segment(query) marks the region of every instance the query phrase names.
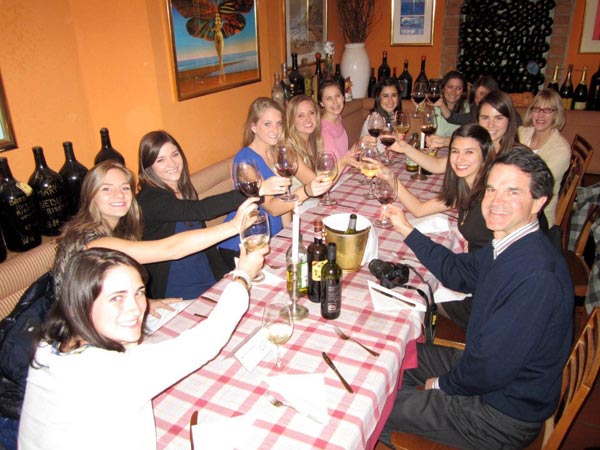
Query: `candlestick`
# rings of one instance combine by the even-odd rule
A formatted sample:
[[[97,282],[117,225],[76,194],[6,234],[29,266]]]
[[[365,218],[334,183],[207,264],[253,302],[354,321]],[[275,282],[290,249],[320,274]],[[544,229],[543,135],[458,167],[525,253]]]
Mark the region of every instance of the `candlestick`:
[[[296,263],[291,263],[291,278],[292,288],[289,294],[292,305],[291,310],[294,321],[300,321],[308,316],[308,309],[302,305],[298,305],[299,294],[298,293],[298,269],[299,265]]]
[[[296,202],[294,208],[293,212],[292,225],[292,252],[291,259],[293,264],[297,264],[299,260],[299,246],[300,224],[298,202]]]

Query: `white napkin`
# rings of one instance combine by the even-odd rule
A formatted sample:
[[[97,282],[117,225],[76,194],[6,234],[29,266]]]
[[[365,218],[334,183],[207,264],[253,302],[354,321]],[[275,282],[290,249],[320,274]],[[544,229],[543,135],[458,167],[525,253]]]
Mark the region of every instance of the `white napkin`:
[[[264,275],[264,279],[261,281],[252,281],[253,286],[268,285],[274,286],[281,283],[285,280],[271,272],[263,265],[262,272]],[[236,268],[237,268],[238,264],[238,259],[236,256],[234,259]]]
[[[451,290],[441,285],[434,293],[435,303],[441,303],[451,301],[463,300],[468,296],[472,296],[468,293],[463,293]]]
[[[404,311],[409,310],[421,311],[423,312],[427,310],[421,298],[417,299],[410,298],[403,295],[398,292],[386,288],[368,279],[368,285],[372,301],[375,311],[380,312]]]
[[[162,317],[157,318],[149,314],[147,316],[144,325],[144,334],[151,335],[177,314],[190,305],[193,301],[189,300],[170,304],[170,305],[174,310],[172,311],[162,308],[161,307],[158,311]]]
[[[204,449],[209,450],[256,449],[260,444],[260,437],[259,429],[253,426],[253,424],[258,416],[251,411],[247,414],[235,417],[221,419],[213,421],[201,422],[192,427],[192,439],[196,450]]]
[[[361,266],[374,259],[378,258],[378,237],[375,228],[372,224],[366,217],[356,213],[357,217],[357,224],[356,228],[358,232],[370,227],[369,234],[361,263]],[[346,230],[349,220],[350,213],[340,213],[338,214],[334,214],[324,218],[323,223],[332,229],[340,231]]]
[[[283,399],[287,403],[295,408],[298,412],[323,424],[329,422],[329,416],[326,405],[326,394],[324,378],[323,374],[288,374],[265,378],[271,392],[278,393]]]
[[[414,218],[408,221],[423,234],[432,234],[446,232],[450,231],[450,228],[448,220],[448,216],[441,214],[432,215],[420,218]]]

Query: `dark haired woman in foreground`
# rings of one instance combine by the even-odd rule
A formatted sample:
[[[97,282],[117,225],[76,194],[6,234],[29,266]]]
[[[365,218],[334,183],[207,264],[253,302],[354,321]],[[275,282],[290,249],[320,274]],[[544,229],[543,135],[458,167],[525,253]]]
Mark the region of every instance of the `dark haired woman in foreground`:
[[[156,448],[156,438],[151,399],[165,389],[216,356],[228,340],[248,306],[249,296],[245,278],[250,279],[260,270],[267,247],[262,250],[246,254],[242,248],[239,269],[244,275],[228,284],[209,317],[180,336],[159,343],[139,346],[146,303],[145,289],[146,273],[142,266],[124,253],[103,248],[90,249],[74,255],[66,265],[59,301],[55,304],[41,330],[37,342],[35,355],[30,368],[19,430],[19,446],[20,450],[43,449],[103,450],[110,449],[146,450]]]

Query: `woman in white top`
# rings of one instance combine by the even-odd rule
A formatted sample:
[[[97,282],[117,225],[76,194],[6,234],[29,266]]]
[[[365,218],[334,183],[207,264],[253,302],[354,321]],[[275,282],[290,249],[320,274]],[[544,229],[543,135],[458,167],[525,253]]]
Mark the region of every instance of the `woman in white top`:
[[[59,301],[55,304],[41,330],[37,342],[37,349],[30,368],[19,430],[19,449],[24,450],[50,449],[73,450],[117,450],[147,450],[156,448],[156,435],[151,400],[162,391],[215,357],[228,340],[249,305],[248,282],[260,269],[269,247],[246,254],[242,248],[239,266],[240,278],[229,283],[209,317],[177,337],[155,344],[139,345],[146,306],[145,288],[146,272],[142,266],[122,252],[101,248],[86,250],[73,256],[66,265]]]
[[[533,150],[546,162],[554,178],[553,197],[546,206],[544,210],[549,227],[555,224],[555,220],[557,199],[563,177],[570,164],[571,150],[569,143],[559,131],[565,126],[565,111],[560,97],[557,92],[551,89],[543,89],[535,96],[526,113],[523,125],[518,130],[519,141]]]

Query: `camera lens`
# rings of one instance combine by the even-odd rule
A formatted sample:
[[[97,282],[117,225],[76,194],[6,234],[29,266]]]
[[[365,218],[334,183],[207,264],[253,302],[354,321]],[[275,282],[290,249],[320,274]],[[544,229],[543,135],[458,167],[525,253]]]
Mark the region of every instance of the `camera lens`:
[[[379,279],[383,278],[394,270],[394,264],[390,262],[383,261],[379,259],[373,259],[369,264],[369,269],[372,274]]]

